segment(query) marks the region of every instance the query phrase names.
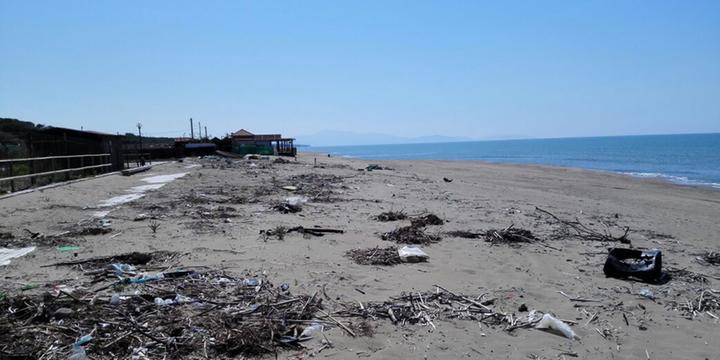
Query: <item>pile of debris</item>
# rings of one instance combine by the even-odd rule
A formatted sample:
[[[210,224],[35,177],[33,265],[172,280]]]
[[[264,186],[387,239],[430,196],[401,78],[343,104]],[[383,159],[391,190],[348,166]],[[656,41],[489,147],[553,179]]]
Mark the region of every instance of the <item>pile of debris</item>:
[[[299,194],[305,195],[315,202],[333,202],[337,201],[337,193],[336,189],[342,186],[345,179],[339,176],[330,174],[306,173],[307,174],[295,175],[290,177],[285,181],[291,185],[284,186],[287,189],[291,189]]]
[[[403,293],[399,296],[383,302],[375,302],[348,304],[347,309],[339,312],[339,316],[360,317],[367,319],[387,319],[398,325],[413,324],[435,326],[434,321],[456,319],[477,321],[489,325],[513,324],[518,320],[513,320],[512,316],[495,310],[488,306],[494,301],[490,300],[486,301],[481,300],[482,296],[470,297],[452,292],[435,284],[437,291],[431,292]]]
[[[85,354],[96,359],[127,358],[223,358],[259,356],[276,352],[284,348],[297,348],[313,331],[304,331],[318,324],[317,315],[323,301],[318,295],[293,295],[286,284],[276,287],[267,278],[247,276],[242,279],[218,270],[181,267],[150,275],[147,265],[155,264],[156,255],[135,253],[112,257],[111,261],[124,260],[136,263],[105,263],[101,268],[85,272],[96,276],[92,281],[57,286],[49,293],[33,295],[9,295],[0,302],[0,356],[53,359],[85,358]],[[101,258],[83,264],[101,265]]]
[[[531,231],[524,229],[514,228],[514,224],[502,230],[490,229],[485,234],[486,241],[495,244],[500,244],[517,245],[520,243],[531,243],[538,240],[532,233]]]
[[[430,225],[443,225],[445,221],[434,214],[431,213],[426,215],[411,219],[411,224],[416,227],[422,227]]]
[[[424,227],[415,225],[410,225],[408,226],[403,226],[389,232],[384,233],[381,235],[381,239],[395,242],[399,244],[419,244],[426,245],[438,242],[442,239],[437,235],[430,234],[426,233]]]
[[[382,222],[388,222],[402,220],[407,219],[407,214],[402,211],[388,211],[380,214],[374,217],[375,220]]]
[[[720,317],[720,295],[720,291],[712,289],[697,289],[693,298],[687,298],[683,301],[670,301],[669,306],[677,311],[679,311],[690,320],[701,314],[706,314],[716,320]]]
[[[399,264],[403,262],[398,253],[398,248],[395,246],[391,246],[382,248],[378,247],[366,249],[353,249],[346,252],[345,256],[351,259],[356,263],[362,265],[377,265],[390,266]]]

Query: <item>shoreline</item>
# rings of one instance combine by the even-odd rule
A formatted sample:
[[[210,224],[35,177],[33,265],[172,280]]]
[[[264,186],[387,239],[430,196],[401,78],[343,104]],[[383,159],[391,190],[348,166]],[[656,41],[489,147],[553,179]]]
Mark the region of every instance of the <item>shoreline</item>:
[[[488,165],[507,166],[546,168],[550,170],[576,170],[587,171],[595,174],[618,175],[623,176],[627,178],[659,184],[671,185],[680,188],[692,188],[716,191],[720,191],[720,183],[686,183],[673,181],[669,178],[673,176],[657,173],[658,176],[644,176],[639,173],[615,171],[599,169],[546,164],[507,162],[499,162],[477,159],[368,159],[343,155],[333,155],[332,157],[340,158],[353,161],[378,162],[392,162],[396,161],[419,162],[434,162],[479,163]],[[302,151],[298,153],[306,154],[320,158],[327,158],[328,152]]]

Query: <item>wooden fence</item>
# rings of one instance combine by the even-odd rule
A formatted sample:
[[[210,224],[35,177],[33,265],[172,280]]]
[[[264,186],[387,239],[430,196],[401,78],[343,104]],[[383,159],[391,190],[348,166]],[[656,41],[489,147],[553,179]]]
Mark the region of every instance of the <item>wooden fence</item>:
[[[64,180],[69,180],[72,174],[82,173],[80,177],[84,176],[88,172],[94,174],[108,172],[113,166],[112,159],[110,153],[101,153],[99,154],[91,154],[41,157],[30,158],[4,159],[0,160],[0,187],[9,183],[10,191],[15,192],[18,180],[25,183],[29,180],[29,187],[36,186],[39,178],[50,178],[49,182],[53,182],[56,176],[64,176]]]

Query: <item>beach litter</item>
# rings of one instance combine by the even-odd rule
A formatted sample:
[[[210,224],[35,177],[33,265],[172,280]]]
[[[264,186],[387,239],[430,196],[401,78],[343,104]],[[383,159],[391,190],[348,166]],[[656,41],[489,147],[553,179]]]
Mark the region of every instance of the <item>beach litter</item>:
[[[535,325],[535,328],[540,329],[547,329],[557,333],[569,339],[579,338],[569,325],[547,313],[545,313],[542,317],[540,321]],[[532,311],[529,315],[529,319],[533,316]]]
[[[398,250],[398,254],[401,260],[404,262],[414,263],[419,262],[423,262],[427,261],[430,257],[419,247],[412,245],[402,247]]]
[[[275,286],[266,278],[237,278],[220,270],[206,269],[199,271],[166,271],[165,276],[145,277],[140,279],[154,279],[151,287],[144,281],[118,282],[112,278],[78,279],[80,287],[72,293],[62,292],[55,297],[48,297],[44,294],[9,295],[0,300],[0,339],[0,357],[11,355],[29,358],[62,359],[79,354],[96,359],[129,358],[141,352],[148,358],[217,358],[258,357],[288,349],[301,349],[300,342],[321,333],[328,323],[319,319],[335,317],[321,310],[322,298],[317,295],[292,295],[287,287]],[[133,295],[119,296],[118,289]],[[93,270],[84,273],[93,276]]]
[[[657,249],[641,250],[621,248],[610,249],[605,263],[603,267],[603,271],[606,276],[615,278],[624,279],[631,277],[655,284],[663,279],[662,267],[662,255],[661,251]]]
[[[72,245],[66,245],[64,246],[60,246],[56,249],[61,252],[69,252],[76,251],[82,249],[78,246]]]
[[[36,248],[34,245],[29,247],[20,248],[16,249],[4,248],[0,248],[0,266],[5,266],[10,264],[12,259],[21,257],[26,255],[35,250]]]

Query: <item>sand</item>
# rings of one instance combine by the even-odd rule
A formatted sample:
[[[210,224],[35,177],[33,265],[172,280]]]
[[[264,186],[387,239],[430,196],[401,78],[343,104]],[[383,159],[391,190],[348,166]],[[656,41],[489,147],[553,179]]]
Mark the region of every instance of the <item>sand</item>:
[[[579,358],[597,359],[717,359],[720,353],[719,321],[704,313],[691,318],[673,308],[673,301],[684,301],[700,287],[719,289],[720,267],[700,263],[696,258],[706,251],[719,249],[720,191],[599,172],[542,166],[504,165],[459,161],[366,161],[327,157],[321,154],[302,153],[293,164],[274,164],[267,160],[229,162],[194,159],[157,165],[149,172],[128,177],[113,175],[0,199],[0,231],[22,237],[25,229],[50,234],[72,229],[77,223],[100,216],[112,221],[112,233],[74,238],[81,250],[61,253],[55,246],[43,246],[1,268],[0,288],[8,294],[17,293],[24,283],[40,284],[36,292],[46,291],[45,285],[83,276],[69,267],[40,267],[54,262],[133,251],[169,250],[187,252],[182,263],[218,267],[240,274],[264,272],[277,283],[287,282],[293,292],[310,294],[324,286],[328,294],[342,301],[383,301],[404,291],[433,291],[435,284],[459,292],[496,298],[495,307],[522,317],[528,314],[517,310],[522,304],[578,323],[571,326],[581,339],[573,340],[535,329],[518,329],[511,332],[470,321],[436,321],[436,327],[375,322],[375,336],[351,338],[339,328],[328,329],[326,335],[335,345],[317,356],[338,359],[442,358],[543,359]],[[606,249],[620,244],[557,237],[557,227],[535,209],[536,205],[566,219],[578,219],[589,226],[619,235],[627,225],[633,246],[663,250],[665,267],[685,269],[708,276],[709,284],[703,285],[676,278],[661,286],[604,277],[602,270]],[[386,267],[356,264],[343,255],[349,249],[393,245],[380,239],[380,234],[411,222],[378,222],[372,217],[390,209],[411,214],[436,213],[446,224],[426,228],[443,239],[422,249],[431,256],[428,262]],[[325,186],[315,189],[318,200],[307,203],[299,213],[282,214],[272,209],[272,204],[294,194],[280,187],[299,183],[289,177],[304,174],[326,176]],[[516,246],[492,245],[482,239],[466,239],[444,235],[446,231],[502,229],[511,225],[530,230],[544,242]],[[262,237],[259,232],[280,225],[291,227],[301,225],[345,229],[345,233],[309,238],[292,232],[282,240]],[[149,228],[149,220],[133,221],[139,214],[157,215],[159,226],[155,235]],[[571,301],[558,292],[599,301],[590,303]],[[374,162],[392,170],[357,171]],[[646,287],[658,297],[655,301],[636,295]],[[214,201],[234,196],[236,200],[220,203]],[[312,166],[316,157],[319,167]]]

